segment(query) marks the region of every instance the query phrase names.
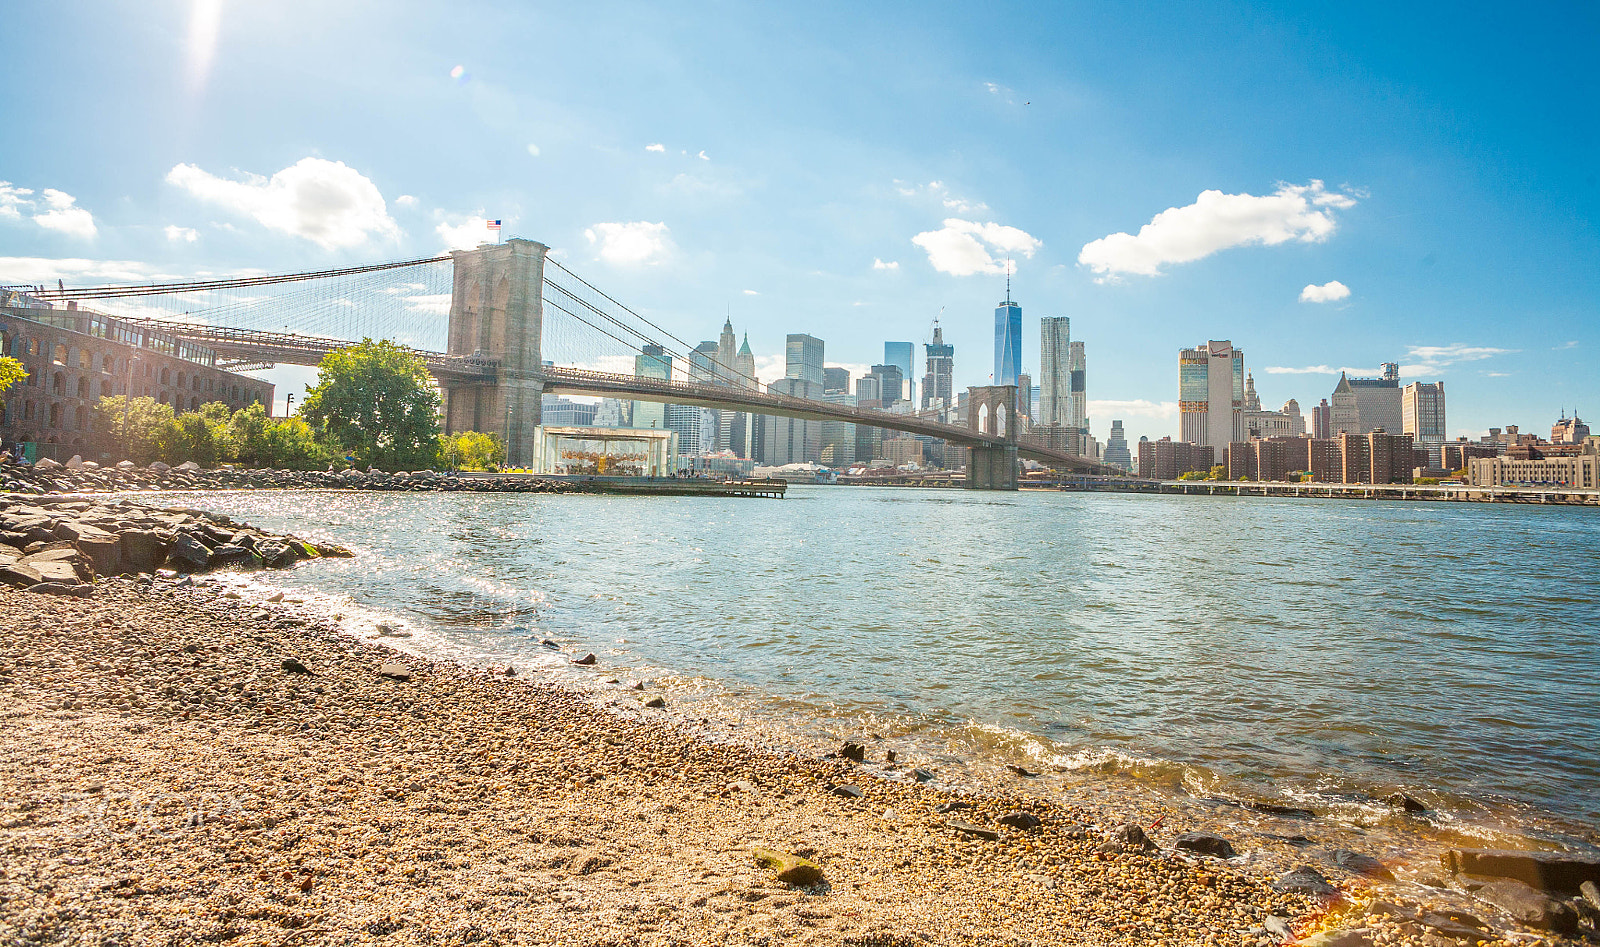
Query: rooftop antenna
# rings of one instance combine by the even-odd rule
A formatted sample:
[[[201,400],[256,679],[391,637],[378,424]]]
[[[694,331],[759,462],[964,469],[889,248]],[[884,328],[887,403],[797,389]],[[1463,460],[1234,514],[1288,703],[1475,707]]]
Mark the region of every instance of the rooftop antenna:
[[[1011,283],[1012,261],[1008,255],[1007,262],[1007,267],[1006,271],[1007,277],[1007,303],[1011,302]]]

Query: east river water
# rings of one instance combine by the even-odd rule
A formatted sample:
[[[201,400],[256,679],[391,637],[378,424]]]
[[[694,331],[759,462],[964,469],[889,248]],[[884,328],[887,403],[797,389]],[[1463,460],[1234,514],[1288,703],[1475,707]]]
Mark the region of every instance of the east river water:
[[[1600,821],[1600,513],[1586,509],[1494,505],[825,487],[795,487],[785,500],[306,492],[183,495],[177,499],[261,526],[344,543],[360,555],[254,577],[307,596],[363,634],[384,621],[412,634],[394,643],[431,657],[540,670],[573,682],[645,678],[668,688],[673,706],[815,744],[842,734],[872,732],[951,773],[1013,762],[1049,773],[1091,773],[1186,797],[1216,794],[1301,805],[1373,820],[1379,797],[1400,789],[1428,803],[1441,830],[1505,844],[1505,836],[1591,844]],[[588,650],[601,656],[599,673],[567,667],[567,655]]]

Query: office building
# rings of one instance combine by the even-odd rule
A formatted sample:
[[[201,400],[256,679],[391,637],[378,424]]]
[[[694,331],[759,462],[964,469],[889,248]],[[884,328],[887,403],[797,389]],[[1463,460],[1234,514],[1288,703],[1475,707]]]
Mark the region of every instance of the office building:
[[[763,463],[770,466],[781,466],[793,463],[820,463],[823,422],[784,417],[763,416]],[[814,400],[823,400],[822,382],[790,377],[774,381],[767,388],[773,393]],[[820,363],[816,374],[820,376]]]
[[[884,363],[899,368],[904,382],[904,399],[916,404],[914,363],[915,353],[915,345],[910,342],[884,342]]]
[[[829,420],[820,422],[820,448],[819,461],[822,465],[834,468],[845,467],[856,461],[856,425],[845,422]],[[846,372],[846,390],[824,391],[822,400],[829,403],[853,407],[856,403],[856,396],[848,391],[848,373]]]
[[[806,334],[789,334],[786,340],[785,378],[798,379],[815,385],[820,390],[823,383],[824,341]]]
[[[878,455],[883,436],[882,429],[867,425],[857,425],[855,459],[856,463],[865,463],[875,459]],[[855,380],[856,405],[863,408],[882,408],[882,389],[880,375],[870,374]]]
[[[734,357],[733,364],[735,383],[745,387],[756,389],[759,385],[755,373],[754,356],[748,340],[748,332],[743,335],[742,344]]]
[[[1104,462],[1109,465],[1119,467],[1126,470],[1130,470],[1132,466],[1132,457],[1126,439],[1122,420],[1113,420],[1104,453]]]
[[[730,318],[726,319],[717,344],[715,356],[718,377],[732,384],[743,384],[737,377],[736,363],[737,357],[737,340],[734,333]]]
[[[881,406],[888,409],[903,398],[904,379],[897,365],[874,365],[869,375],[877,379]],[[857,401],[863,407],[877,407],[863,402]]]
[[[1040,402],[1039,413],[1034,419],[1037,425],[1071,427],[1070,319],[1066,317],[1046,317],[1041,318],[1040,375],[1039,380]]]
[[[554,427],[583,427],[596,426],[599,404],[575,402],[565,397],[547,394],[543,394],[541,400],[541,424]]]
[[[1332,435],[1331,406],[1325,397],[1319,404],[1313,408],[1313,436],[1320,439],[1327,439]]]
[[[1397,363],[1384,363],[1382,376],[1375,378],[1350,378],[1343,373],[1331,397],[1331,430],[1333,435],[1343,432],[1352,433],[1368,433],[1379,430],[1392,434],[1403,432],[1404,428]]]
[[[1561,418],[1552,426],[1551,443],[1556,444],[1582,444],[1590,435],[1590,428],[1575,414],[1568,419],[1563,410]],[[1441,394],[1441,417],[1443,411]]]
[[[926,370],[921,405],[923,409],[942,407],[946,409],[954,409],[953,376],[953,346],[943,341],[941,328],[936,319],[933,330],[933,341],[925,345]]]
[[[1247,372],[1242,420],[1245,438],[1297,437],[1306,434],[1305,420],[1296,401],[1292,398],[1278,411],[1263,411],[1253,380],[1253,375]]]
[[[897,467],[906,466],[920,467],[924,465],[923,441],[906,434],[884,439],[882,447],[882,458]]]
[[[1036,418],[1033,407],[1033,396],[1037,389],[1033,384],[1032,377],[1026,373],[1020,373],[1018,377],[1017,400],[1017,408],[1029,424],[1033,423]]]
[[[1074,341],[1069,344],[1069,365],[1071,398],[1068,425],[1078,429],[1087,443],[1089,437],[1086,392],[1086,363],[1084,343],[1080,341]]]
[[[1244,353],[1227,341],[1209,341],[1204,345],[1180,352],[1179,379],[1180,436],[1182,441],[1211,448],[1218,456],[1229,444],[1243,439]]]
[[[604,398],[598,405],[593,421],[594,426],[600,427],[621,428],[632,426],[631,414],[633,402],[614,398]]]
[[[1434,445],[1443,443],[1446,439],[1445,395],[1443,382],[1431,384],[1417,382],[1404,386],[1401,393],[1402,423],[1403,432],[1412,435],[1417,445]]]
[[[1022,311],[1020,306],[1008,298],[1000,303],[995,310],[994,366],[991,384],[995,386],[1016,385],[1018,376],[1022,369]]]
[[[1570,456],[1529,459],[1502,457],[1470,459],[1467,465],[1467,483],[1474,486],[1558,486],[1585,489],[1600,489],[1600,455],[1590,452]]]
[[[825,393],[833,393],[838,392],[849,393],[850,387],[850,374],[848,369],[836,366],[825,366],[823,370],[823,388]]]
[[[641,353],[635,356],[635,377],[670,381],[672,374],[672,359],[666,355],[662,346],[654,343],[647,343],[641,347]],[[666,429],[665,418],[665,405],[658,402],[634,401],[631,413],[633,428],[643,428]]]

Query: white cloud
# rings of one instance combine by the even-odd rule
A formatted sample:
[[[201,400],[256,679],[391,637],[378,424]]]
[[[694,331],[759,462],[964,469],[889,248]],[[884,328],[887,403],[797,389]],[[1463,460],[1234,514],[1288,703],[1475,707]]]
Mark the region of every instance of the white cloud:
[[[1374,377],[1380,374],[1380,370],[1349,367],[1333,367],[1326,365],[1318,365],[1302,367],[1287,367],[1275,366],[1262,368],[1263,372],[1269,374],[1314,374],[1337,375],[1342,373],[1356,377]]]
[[[1484,372],[1484,377],[1496,378],[1511,377],[1512,373],[1502,372]]]
[[[30,189],[17,187],[6,181],[0,181],[0,218],[20,219],[22,208],[31,208],[35,203],[27,198],[34,192]]]
[[[95,236],[97,229],[91,213],[85,209],[75,206],[75,200],[70,194],[47,187],[41,194],[48,209],[43,213],[34,215],[33,220],[42,227],[75,237],[86,238]]]
[[[1178,413],[1178,403],[1169,401],[1157,402],[1143,399],[1129,400],[1091,400],[1088,401],[1088,413],[1091,418],[1123,420],[1130,417],[1145,418],[1156,420],[1176,420]]]
[[[663,222],[636,221],[627,223],[617,222],[598,223],[585,230],[584,235],[592,247],[596,248],[599,258],[614,265],[658,264],[672,249],[672,243],[667,225]]]
[[[1085,244],[1077,261],[1096,273],[1102,282],[1125,274],[1157,276],[1164,265],[1194,261],[1228,248],[1254,244],[1275,245],[1294,240],[1307,243],[1324,241],[1338,226],[1332,211],[1352,207],[1357,201],[1346,194],[1327,192],[1319,179],[1303,186],[1283,184],[1272,195],[1226,194],[1219,190],[1204,190],[1193,204],[1166,209],[1141,228],[1137,236],[1126,233],[1115,233]]]
[[[405,303],[407,310],[438,315],[449,315],[452,303],[452,293],[443,293],[441,294],[419,294],[400,297],[401,301]]]
[[[526,148],[527,152],[533,157],[539,157],[541,153],[540,149],[535,143],[527,143]]]
[[[165,237],[172,242],[185,242],[192,243],[196,241],[199,235],[197,230],[168,224],[164,229]]]
[[[1571,349],[1577,347],[1580,343],[1576,340],[1572,340],[1553,347],[1553,350],[1559,351]]]
[[[1411,363],[1402,365],[1401,374],[1407,376],[1435,374],[1452,365],[1463,362],[1479,361],[1519,351],[1485,346],[1473,346],[1462,343],[1453,343],[1445,346],[1408,346],[1406,357]]]
[[[964,215],[975,215],[989,210],[988,204],[980,201],[972,201],[952,195],[946,185],[940,181],[931,181],[926,185],[918,186],[896,179],[893,183],[898,194],[907,197],[931,197],[937,199],[947,210]]]
[[[147,263],[133,261],[108,261],[73,258],[0,257],[0,277],[7,281],[34,284],[53,283],[57,280],[105,282],[137,282],[180,279],[180,275],[158,271]]]
[[[899,261],[884,261],[875,257],[872,269],[877,270],[897,270],[899,267]]]
[[[1006,261],[991,255],[991,250],[998,254],[1019,254],[1030,258],[1042,242],[1017,228],[990,223],[978,223],[950,217],[944,221],[942,229],[920,233],[912,238],[912,242],[926,251],[930,262],[936,270],[956,276],[965,276],[979,273],[997,275],[1006,273]]]
[[[749,289],[746,289],[742,291],[745,295],[756,296],[761,294],[757,291]]]
[[[705,151],[701,150],[696,155],[699,159],[708,161],[710,160]]]
[[[1299,301],[1304,302],[1323,303],[1341,300],[1349,297],[1351,292],[1347,286],[1339,281],[1335,280],[1319,286],[1314,284],[1306,285],[1299,296]]]
[[[653,143],[645,146],[645,150],[649,152],[664,153],[666,149],[663,143]]]
[[[389,215],[383,197],[371,180],[344,163],[309,156],[267,178],[250,174],[244,182],[222,179],[190,164],[179,164],[167,175],[167,181],[200,199],[251,217],[268,229],[301,237],[330,250],[363,245],[371,236],[399,239],[400,229]]]
[[[758,380],[765,384],[769,384],[773,381],[785,377],[786,369],[786,356],[782,353],[776,354],[756,355],[754,371]]]
[[[394,202],[397,207],[412,208],[418,206],[419,200],[415,195],[404,194],[397,197]]]
[[[481,213],[470,217],[455,215],[449,216],[437,223],[435,230],[443,242],[446,250],[471,250],[490,239],[490,232],[487,228],[486,219]]]

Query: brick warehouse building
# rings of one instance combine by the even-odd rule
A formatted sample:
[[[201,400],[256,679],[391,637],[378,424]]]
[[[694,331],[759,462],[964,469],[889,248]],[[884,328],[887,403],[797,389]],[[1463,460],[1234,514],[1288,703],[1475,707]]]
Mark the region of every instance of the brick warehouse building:
[[[133,397],[149,396],[179,412],[196,410],[205,403],[221,402],[236,410],[260,401],[270,411],[275,386],[261,380],[219,369],[214,351],[124,320],[73,306],[58,310],[18,293],[5,292],[0,304],[0,353],[20,360],[29,376],[0,395],[0,439],[7,448],[18,441],[33,443],[33,457],[65,460],[78,453],[89,459],[111,459],[118,447],[95,429],[94,406],[100,397],[124,395],[131,382]]]

